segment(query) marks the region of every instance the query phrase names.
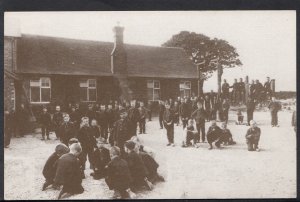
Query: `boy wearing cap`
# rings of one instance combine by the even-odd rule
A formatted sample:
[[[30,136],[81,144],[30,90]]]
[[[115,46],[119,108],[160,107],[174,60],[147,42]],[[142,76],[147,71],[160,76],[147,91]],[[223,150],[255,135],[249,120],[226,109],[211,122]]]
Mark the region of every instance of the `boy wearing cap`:
[[[146,186],[150,191],[152,188],[152,183],[148,181],[147,177],[148,173],[148,171],[142,159],[135,150],[135,143],[132,141],[127,141],[125,144],[125,150],[127,154],[126,159],[132,178],[132,188],[134,189],[138,189],[144,186]]]
[[[250,123],[250,128],[248,129],[245,138],[246,136],[246,142],[248,146],[248,151],[259,151],[258,144],[260,139],[261,131],[259,127],[257,127],[256,122],[253,120],[251,120]]]
[[[46,162],[43,169],[43,176],[44,176],[46,181],[45,182],[42,189],[43,191],[50,185],[54,183],[54,179],[56,171],[57,165],[57,161],[62,155],[67,153],[69,152],[69,148],[65,145],[64,144],[60,144],[56,146],[55,151],[55,152],[51,154],[51,155]],[[53,185],[53,187],[56,187],[58,185]]]
[[[106,174],[105,181],[108,186],[110,190],[114,190],[114,197],[112,198],[116,198],[119,197],[123,199],[126,198],[133,198],[130,196],[132,193],[130,187],[132,180],[127,162],[120,157],[120,148],[116,146],[112,146],[109,152],[111,160],[105,168],[106,170]]]
[[[40,119],[39,121],[41,125],[42,135],[42,140],[45,140],[46,135],[47,137],[47,139],[50,140],[49,135],[49,130],[51,123],[51,117],[49,113],[47,112],[47,108],[45,107],[44,106],[42,114],[40,115]]]
[[[58,185],[63,185],[63,187],[60,193],[59,192],[58,201],[65,193],[69,195],[78,194],[79,194],[83,193],[84,189],[81,184],[82,182],[82,178],[81,174],[80,163],[78,159],[78,157],[82,151],[81,145],[79,143],[75,143],[70,146],[70,152],[61,156],[58,160],[57,163],[57,168],[54,183]]]

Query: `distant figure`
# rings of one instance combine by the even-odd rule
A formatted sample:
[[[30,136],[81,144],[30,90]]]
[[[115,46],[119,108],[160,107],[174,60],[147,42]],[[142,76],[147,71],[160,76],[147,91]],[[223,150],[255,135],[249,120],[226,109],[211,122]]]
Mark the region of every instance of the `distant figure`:
[[[191,116],[196,122],[197,132],[198,130],[197,138],[197,142],[201,141],[200,140],[200,133],[201,131],[201,136],[202,142],[205,142],[205,127],[206,113],[202,106],[201,102],[198,102],[197,105],[198,109],[193,112]]]
[[[56,175],[54,181],[55,184],[59,185],[63,185],[63,187],[60,193],[59,192],[58,201],[65,194],[70,195],[79,194],[83,193],[84,189],[81,184],[82,182],[82,178],[81,174],[80,163],[78,159],[79,154],[81,153],[82,149],[79,143],[75,143],[70,146],[70,152],[60,157],[57,163],[57,168]]]
[[[64,154],[68,153],[70,151],[68,147],[66,145],[62,144],[58,144],[55,149],[55,152],[51,154],[51,155],[46,162],[43,169],[43,176],[44,176],[46,181],[44,182],[42,190],[44,191],[48,186],[53,184],[54,183],[54,179],[56,172],[57,166],[57,162],[60,157]],[[54,188],[58,188],[57,185],[54,184],[53,186]]]
[[[267,100],[270,99],[271,95],[272,96],[271,84],[270,77],[267,77],[267,81],[264,83],[264,87],[265,95]]]
[[[25,108],[24,104],[21,104],[19,109],[17,109],[16,114],[16,124],[17,122],[16,126],[18,129],[18,136],[23,137],[24,137],[25,133],[26,133],[27,125],[29,118],[29,114],[27,110]]]
[[[230,105],[227,99],[224,99],[221,105],[222,109],[220,111],[222,112],[222,116],[221,117],[222,121],[223,121],[227,123],[228,121],[228,116]]]
[[[53,123],[54,129],[56,136],[57,141],[59,138],[59,128],[63,121],[63,115],[61,111],[61,107],[58,105],[56,106],[56,110],[53,116],[53,121],[52,119]]]
[[[175,146],[174,143],[174,115],[173,110],[170,109],[170,105],[167,101],[165,104],[165,110],[163,116],[163,120],[164,126],[167,132],[167,136],[168,142],[167,146]]]
[[[159,119],[160,129],[163,129],[163,116],[165,109],[165,107],[163,101],[159,100]]]
[[[180,108],[180,113],[181,119],[183,126],[183,130],[187,125],[188,121],[191,115],[191,107],[188,103],[188,99],[186,98],[183,99],[185,100],[181,103]]]
[[[10,143],[13,130],[14,126],[15,127],[13,118],[13,114],[12,110],[11,112],[7,110],[5,110],[4,115],[4,147],[7,148],[8,148]]]
[[[297,115],[296,110],[293,111],[292,120],[292,126],[294,127],[294,131],[297,132]]]
[[[236,124],[238,125],[242,125],[243,123],[244,115],[243,115],[241,110],[239,109],[237,113],[237,119]]]
[[[238,84],[238,90],[239,104],[245,103],[245,83],[244,83],[242,78],[240,78],[240,82]]]
[[[251,120],[250,123],[250,127],[247,131],[246,136],[246,142],[248,146],[248,151],[259,151],[258,145],[259,143],[261,132],[260,128],[256,126],[256,122],[253,120]]]
[[[270,108],[271,116],[271,126],[274,127],[279,127],[278,122],[278,112],[281,108],[281,104],[277,101],[276,102],[275,97],[272,97],[272,99],[268,106],[269,110]]]
[[[229,99],[229,89],[230,87],[226,80],[227,79],[224,79],[224,83],[222,84],[222,88],[223,98],[225,99]]]
[[[41,126],[42,136],[41,140],[42,139],[43,141],[47,137],[48,140],[50,140],[49,136],[51,121],[51,115],[47,112],[47,108],[45,107],[44,107],[42,112],[40,116],[39,122]]]

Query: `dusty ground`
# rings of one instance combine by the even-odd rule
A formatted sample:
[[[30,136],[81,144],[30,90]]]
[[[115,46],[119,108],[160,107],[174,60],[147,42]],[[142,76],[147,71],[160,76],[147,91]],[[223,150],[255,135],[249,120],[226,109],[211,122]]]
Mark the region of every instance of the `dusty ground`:
[[[279,112],[279,118],[280,128],[270,128],[270,116],[268,112],[255,112],[254,117],[262,131],[260,146],[261,152],[248,152],[246,146],[244,137],[248,126],[236,126],[233,121],[229,121],[229,127],[237,144],[235,145],[209,151],[207,144],[200,144],[200,148],[180,148],[182,132],[181,126],[175,127],[175,147],[165,147],[167,141],[165,131],[159,129],[157,120],[147,123],[148,134],[139,135],[145,145],[153,148],[156,152],[156,158],[160,165],[159,171],[166,178],[166,182],[157,184],[153,191],[138,194],[137,198],[253,198],[266,197],[271,198],[276,197],[285,198],[296,197],[296,134],[291,126],[291,112]],[[41,172],[46,159],[54,150],[58,140],[41,141],[38,134],[25,136],[25,138],[13,138],[9,149],[5,149],[4,170],[5,184],[4,182],[5,199],[56,199],[58,192],[51,189],[42,192],[41,188],[44,181]],[[69,199],[106,199],[111,197],[112,193],[107,187],[104,180],[93,180],[88,174],[92,171],[86,170],[87,179],[83,180],[84,194],[73,196]],[[230,113],[230,120],[235,120],[236,114]],[[50,136],[54,139],[54,133]]]

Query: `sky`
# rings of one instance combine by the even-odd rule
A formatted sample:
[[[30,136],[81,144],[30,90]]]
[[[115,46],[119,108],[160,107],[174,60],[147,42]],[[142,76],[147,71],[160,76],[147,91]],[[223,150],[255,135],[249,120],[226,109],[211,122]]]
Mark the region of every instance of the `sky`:
[[[32,34],[70,38],[113,42],[113,33],[112,29],[118,23],[125,28],[124,33],[124,42],[130,44],[139,44],[144,45],[159,46],[181,31],[192,31],[197,33],[201,33],[211,38],[215,38],[223,39],[227,41],[236,48],[242,62],[242,67],[224,70],[223,77],[231,84],[235,78],[245,78],[246,74],[251,79],[258,79],[263,83],[267,76],[276,81],[276,91],[296,91],[296,11],[122,11],[106,12],[101,11],[97,12],[6,12],[4,16],[4,35]],[[215,74],[204,83],[204,91],[217,90],[217,78]]]

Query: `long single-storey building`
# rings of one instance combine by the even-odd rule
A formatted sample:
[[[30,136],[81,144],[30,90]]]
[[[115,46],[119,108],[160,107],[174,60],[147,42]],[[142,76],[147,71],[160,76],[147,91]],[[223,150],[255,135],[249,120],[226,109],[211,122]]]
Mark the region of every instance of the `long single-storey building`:
[[[191,96],[191,94],[197,92],[197,70],[183,50],[184,49],[138,45],[124,44],[123,39],[123,27],[117,26],[113,28],[115,43],[106,42],[70,39],[45,36],[29,35],[23,34],[17,37],[4,36],[4,100],[6,109],[17,108],[22,102],[27,106],[54,104],[66,105],[70,103],[106,103],[110,100],[128,99],[136,99],[144,101],[157,101],[161,99],[173,98],[179,96]]]

